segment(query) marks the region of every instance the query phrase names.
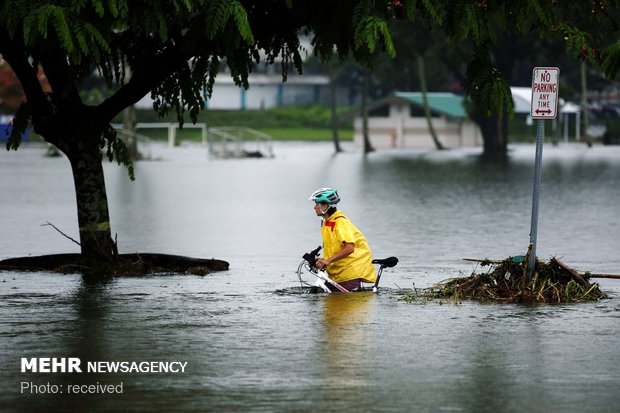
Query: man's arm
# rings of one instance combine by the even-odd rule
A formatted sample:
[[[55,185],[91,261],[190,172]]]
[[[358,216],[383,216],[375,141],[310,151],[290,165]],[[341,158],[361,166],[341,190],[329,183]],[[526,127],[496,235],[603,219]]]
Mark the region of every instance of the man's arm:
[[[316,261],[316,265],[320,270],[324,266],[338,261],[348,256],[353,253],[355,248],[354,243],[350,243],[345,241],[344,240],[342,244],[343,248],[335,254],[330,257],[321,258]]]

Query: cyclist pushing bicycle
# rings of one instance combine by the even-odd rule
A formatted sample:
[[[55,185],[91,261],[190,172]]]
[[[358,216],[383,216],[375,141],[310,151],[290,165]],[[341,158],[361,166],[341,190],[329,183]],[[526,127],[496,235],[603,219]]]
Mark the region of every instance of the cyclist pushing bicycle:
[[[373,263],[371,250],[362,232],[337,208],[340,198],[336,189],[330,188],[322,188],[315,191],[308,199],[316,203],[314,207],[316,215],[322,218],[323,257],[316,258],[315,265],[319,270],[325,268],[330,279],[349,291],[360,290],[362,282],[373,283],[377,280],[377,274]],[[329,283],[326,285],[333,291],[337,291],[333,284]]]

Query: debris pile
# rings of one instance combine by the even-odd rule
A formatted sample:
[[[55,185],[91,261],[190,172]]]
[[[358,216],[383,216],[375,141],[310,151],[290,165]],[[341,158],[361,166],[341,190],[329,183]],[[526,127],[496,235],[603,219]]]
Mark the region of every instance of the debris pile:
[[[501,261],[481,260],[469,260],[480,262],[480,266],[492,266],[488,272],[478,274],[474,273],[470,276],[445,280],[427,289],[416,291],[404,299],[412,302],[418,298],[448,300],[458,302],[465,300],[474,300],[482,302],[511,303],[560,303],[596,301],[607,297],[599,288],[598,283],[590,283],[591,273],[581,274],[575,270],[570,268],[556,258],[552,258],[548,263],[537,261],[534,273],[530,278],[528,274],[527,261],[524,256],[515,256]]]

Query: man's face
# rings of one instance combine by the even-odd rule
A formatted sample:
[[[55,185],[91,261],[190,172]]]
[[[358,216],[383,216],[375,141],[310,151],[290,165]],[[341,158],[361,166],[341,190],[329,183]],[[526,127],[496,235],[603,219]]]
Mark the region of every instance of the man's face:
[[[328,205],[323,203],[315,203],[314,209],[317,216],[323,216],[324,211],[327,209]]]

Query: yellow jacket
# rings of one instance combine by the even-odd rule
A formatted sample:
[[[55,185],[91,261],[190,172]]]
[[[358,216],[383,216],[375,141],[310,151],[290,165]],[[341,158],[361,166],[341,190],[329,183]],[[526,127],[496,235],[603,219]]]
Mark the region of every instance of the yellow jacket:
[[[343,246],[343,242],[354,243],[354,252],[342,259],[331,264],[327,265],[327,272],[332,280],[338,283],[360,278],[365,282],[372,283],[376,282],[376,273],[374,265],[372,263],[372,254],[365,238],[361,232],[341,211],[337,210],[329,219],[323,222],[322,231],[324,254],[324,258],[329,258],[341,250]]]

